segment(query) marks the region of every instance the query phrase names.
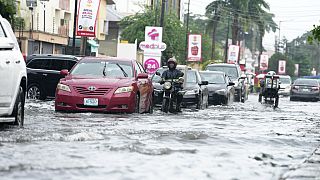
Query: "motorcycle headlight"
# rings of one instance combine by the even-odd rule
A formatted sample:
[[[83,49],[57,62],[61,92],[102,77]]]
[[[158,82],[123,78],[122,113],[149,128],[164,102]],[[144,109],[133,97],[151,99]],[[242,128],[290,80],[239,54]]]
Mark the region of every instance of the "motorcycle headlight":
[[[165,82],[164,85],[164,89],[168,89],[167,90],[171,88],[171,86],[172,86],[170,82]]]
[[[71,92],[71,90],[69,86],[67,85],[65,85],[60,83],[57,85],[57,89],[63,91]]]
[[[128,93],[133,91],[134,87],[133,89],[133,86],[129,86],[127,87],[121,87],[116,90],[114,94]]]
[[[195,89],[192,91],[196,94],[200,93],[199,92],[199,89]]]

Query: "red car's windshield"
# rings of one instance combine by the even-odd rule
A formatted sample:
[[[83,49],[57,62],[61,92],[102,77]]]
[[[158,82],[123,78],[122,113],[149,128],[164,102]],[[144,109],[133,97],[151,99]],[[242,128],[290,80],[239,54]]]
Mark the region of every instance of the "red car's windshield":
[[[81,62],[77,64],[74,68],[71,73],[71,75],[80,75],[97,76],[116,77],[116,78],[127,77],[132,78],[133,76],[133,71],[132,64],[127,62],[111,61],[95,61],[91,62],[85,61],[86,62]]]

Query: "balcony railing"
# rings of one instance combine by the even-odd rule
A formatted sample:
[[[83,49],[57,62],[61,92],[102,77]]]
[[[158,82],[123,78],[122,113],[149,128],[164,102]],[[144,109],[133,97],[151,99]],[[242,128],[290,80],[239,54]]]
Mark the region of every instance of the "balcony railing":
[[[58,29],[59,36],[60,35],[65,36],[69,36],[69,28],[66,26],[60,26]]]

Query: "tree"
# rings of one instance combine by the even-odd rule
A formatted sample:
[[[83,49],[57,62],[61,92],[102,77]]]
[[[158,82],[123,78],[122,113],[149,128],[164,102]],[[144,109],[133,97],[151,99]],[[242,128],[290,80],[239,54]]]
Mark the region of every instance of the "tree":
[[[225,6],[226,6],[225,1],[221,0],[217,0],[212,2],[206,7],[206,15],[210,20],[208,24],[209,27],[212,27],[212,41],[211,58],[212,60],[216,59],[216,44],[215,46],[216,40],[216,33],[219,22],[221,20],[222,14],[222,7]]]
[[[10,22],[12,23],[14,19],[14,15],[16,14],[16,8],[15,1],[13,0],[0,0],[0,13],[2,17],[6,19]]]
[[[181,63],[185,63],[184,55],[185,53],[185,42],[186,34],[185,30],[180,21],[179,18],[172,14],[165,14],[165,20],[163,36],[163,40],[167,45],[167,49],[163,53],[163,59],[166,60],[173,56]],[[145,26],[154,26],[155,20],[156,17],[160,17],[155,10],[150,9],[146,8],[144,12],[135,14],[136,15],[126,17],[120,22],[120,26],[123,30],[121,34],[121,39],[128,40],[131,44],[137,39],[138,43],[144,41],[145,33]]]
[[[268,70],[271,71],[273,71],[278,72],[279,62],[279,60],[285,60],[286,62],[286,74],[292,76],[294,76],[295,67],[293,62],[291,61],[293,60],[288,59],[285,54],[283,54],[278,52],[271,56],[271,58],[269,60],[269,66]]]
[[[314,29],[311,30],[311,32],[312,34],[308,36],[308,41],[311,43],[315,40],[319,42],[320,42],[320,26],[318,25],[314,25]]]

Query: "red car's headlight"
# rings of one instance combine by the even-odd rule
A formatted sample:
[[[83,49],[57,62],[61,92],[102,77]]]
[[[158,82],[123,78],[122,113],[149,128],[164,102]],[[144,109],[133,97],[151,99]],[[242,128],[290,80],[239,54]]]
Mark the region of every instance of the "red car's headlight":
[[[63,91],[71,92],[71,90],[69,86],[67,85],[65,85],[60,83],[57,85],[57,89]]]
[[[116,90],[114,94],[128,93],[133,91],[134,87],[133,89],[133,86],[129,86],[127,87],[121,87]]]

